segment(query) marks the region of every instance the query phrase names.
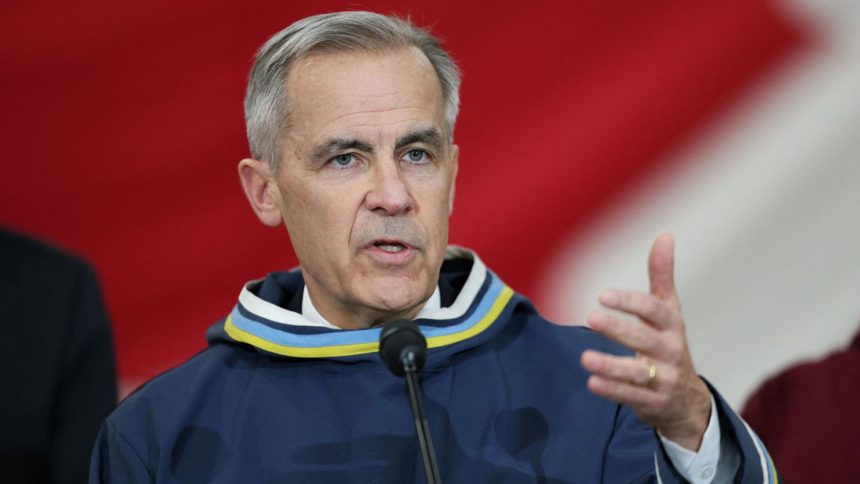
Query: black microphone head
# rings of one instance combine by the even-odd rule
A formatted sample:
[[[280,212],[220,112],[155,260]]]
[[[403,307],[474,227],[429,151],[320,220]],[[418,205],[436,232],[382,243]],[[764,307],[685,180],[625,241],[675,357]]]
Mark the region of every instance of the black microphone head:
[[[411,353],[414,359],[415,371],[419,370],[423,367],[426,356],[427,342],[414,321],[403,319],[399,319],[385,323],[380,336],[380,357],[392,373],[401,377],[405,376],[404,359]]]

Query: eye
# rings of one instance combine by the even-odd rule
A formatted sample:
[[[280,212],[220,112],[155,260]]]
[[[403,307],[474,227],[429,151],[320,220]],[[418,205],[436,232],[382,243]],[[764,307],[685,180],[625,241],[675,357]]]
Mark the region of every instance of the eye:
[[[343,153],[345,154],[340,154],[334,157],[329,161],[335,168],[340,169],[350,168],[356,161],[355,156],[351,153]]]
[[[404,157],[405,160],[416,164],[421,164],[427,162],[429,157],[428,153],[426,151],[419,149],[414,149],[407,151]]]

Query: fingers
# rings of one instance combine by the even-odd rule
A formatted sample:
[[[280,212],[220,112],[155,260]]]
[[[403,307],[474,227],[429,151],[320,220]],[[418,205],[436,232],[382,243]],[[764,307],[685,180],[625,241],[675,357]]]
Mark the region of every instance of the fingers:
[[[631,383],[642,386],[652,384],[652,362],[644,358],[635,358],[612,355],[592,350],[585,350],[581,357],[581,363],[586,370],[592,373],[608,379]]]
[[[594,374],[588,378],[587,385],[589,390],[598,395],[630,406],[635,409],[649,413],[654,408],[662,404],[665,398],[662,394],[647,387],[604,377],[600,375]]]
[[[648,265],[648,270],[650,286],[650,292],[661,300],[676,302],[678,299],[674,281],[674,239],[672,234],[664,233],[657,236],[653,244],[649,254]]]
[[[617,318],[601,312],[590,312],[587,317],[587,324],[597,332],[638,352],[650,355],[661,353],[664,349],[663,339],[658,330],[641,322]]]
[[[635,291],[607,290],[600,293],[599,300],[605,307],[621,311],[638,317],[644,321],[658,328],[666,328],[677,327],[680,322],[680,314],[676,305],[660,299],[654,295]]]
[[[581,361],[584,368],[592,373],[587,380],[587,386],[591,392],[599,396],[630,406],[642,420],[656,429],[664,436],[694,452],[698,450],[710,415],[710,393],[703,381],[692,372],[670,365],[660,365],[653,380],[647,374],[642,384],[642,369],[653,364],[644,359],[609,355],[589,349],[582,354]]]
[[[617,356],[590,350],[583,352],[580,364],[589,372],[588,387],[595,394],[630,406],[642,420],[691,450],[697,450],[710,413],[710,395],[706,386],[697,376],[689,354],[681,308],[674,281],[674,238],[668,234],[661,234],[655,240],[648,258],[649,292],[614,290],[603,291],[599,299],[603,306],[635,316],[629,319],[615,317],[600,311],[590,313],[586,321],[595,331],[632,349],[641,357]]]

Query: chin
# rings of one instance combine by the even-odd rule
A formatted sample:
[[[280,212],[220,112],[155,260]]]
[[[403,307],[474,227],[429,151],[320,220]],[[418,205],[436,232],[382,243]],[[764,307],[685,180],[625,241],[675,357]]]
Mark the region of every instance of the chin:
[[[408,313],[425,302],[432,295],[434,287],[427,288],[425,284],[419,284],[416,280],[412,279],[404,280],[399,278],[389,281],[384,281],[380,284],[375,284],[372,290],[369,300],[373,301],[372,306],[384,312],[393,314]]]

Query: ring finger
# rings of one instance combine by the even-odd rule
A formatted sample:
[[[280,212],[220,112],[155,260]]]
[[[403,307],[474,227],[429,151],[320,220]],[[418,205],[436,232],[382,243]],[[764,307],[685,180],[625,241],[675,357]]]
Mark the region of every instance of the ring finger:
[[[586,370],[606,378],[627,382],[642,386],[651,385],[656,378],[657,369],[656,364],[645,358],[626,357],[607,354],[592,350],[587,350],[582,354],[581,362]]]

